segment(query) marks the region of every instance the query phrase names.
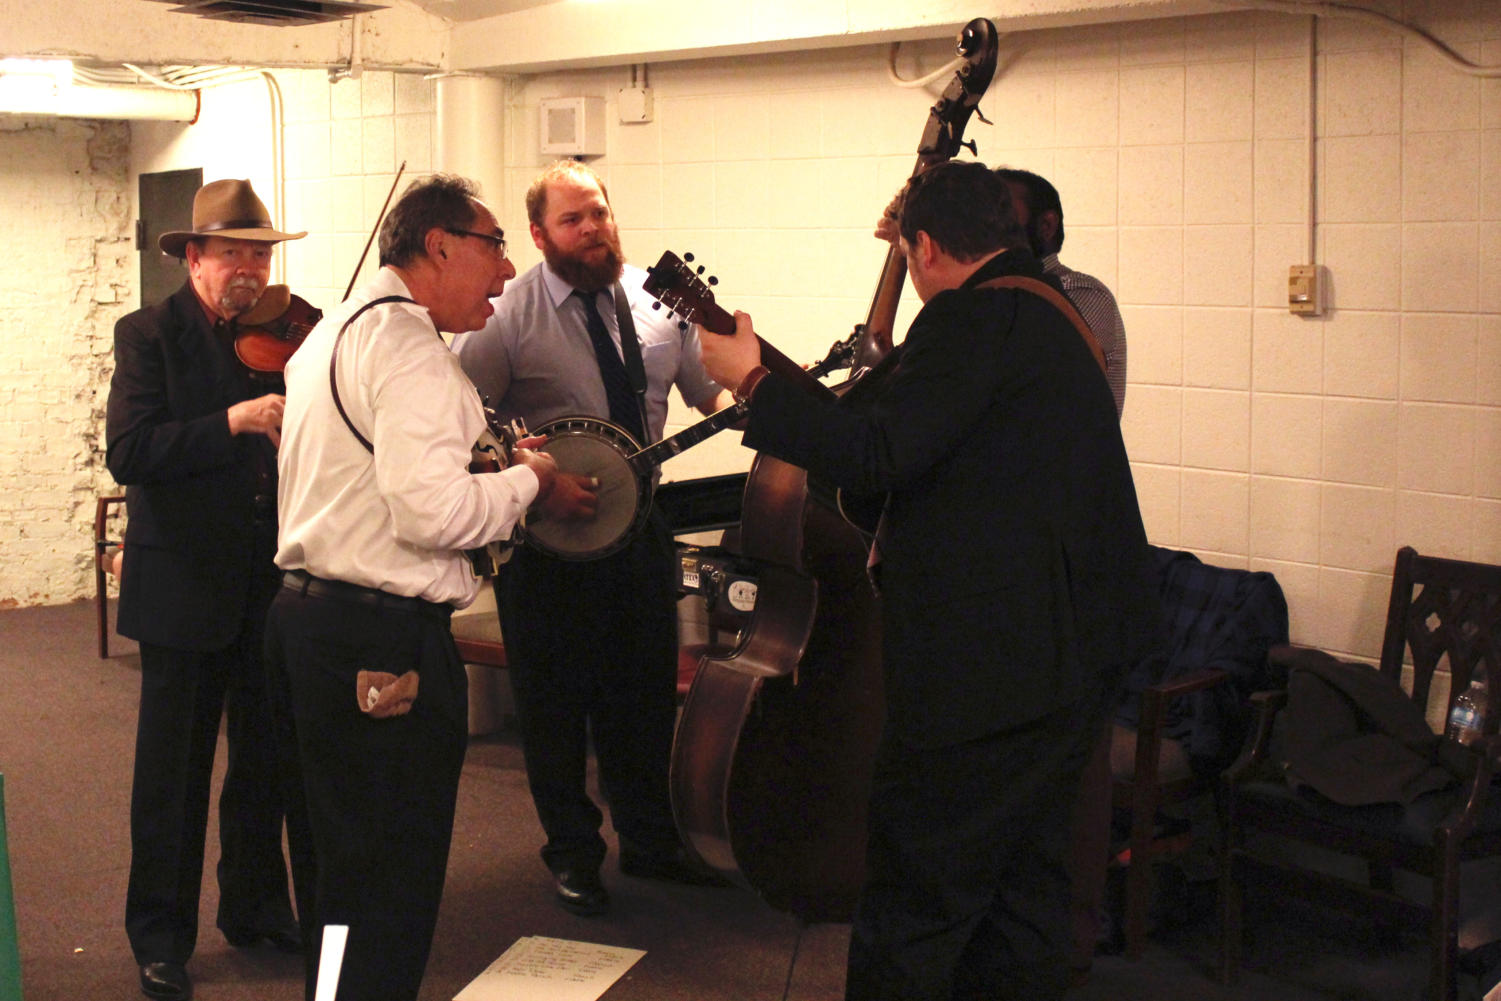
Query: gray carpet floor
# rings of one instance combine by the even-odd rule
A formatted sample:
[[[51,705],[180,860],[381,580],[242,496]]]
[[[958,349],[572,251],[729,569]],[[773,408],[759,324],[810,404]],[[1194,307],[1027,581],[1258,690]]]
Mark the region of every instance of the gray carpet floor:
[[[97,657],[93,605],[79,604],[0,610],[0,758],[25,1001],[110,1001],[141,998],[122,922],[128,859],[128,803],[139,674],[135,644],[113,636],[110,658]],[[603,995],[605,1001],[832,1001],[841,997],[848,925],[801,926],[741,889],[688,888],[623,877],[608,861],[605,874],[615,907],[602,918],[574,918],[551,903],[549,876],[536,853],[542,837],[527,794],[520,750],[505,730],[472,740],[462,779],[447,885],[421,1001],[447,1001],[523,935],[546,936],[642,949],[647,954]],[[1380,939],[1359,918],[1341,918],[1274,893],[1251,893],[1246,969],[1236,987],[1219,986],[1212,884],[1165,877],[1152,942],[1139,962],[1102,955],[1086,984],[1070,993],[1070,1001],[1323,1001],[1329,999],[1412,1001],[1423,994],[1426,954],[1420,935]],[[199,946],[189,965],[198,1001],[295,1001],[301,997],[300,960],[265,949],[230,949],[213,926],[217,834],[212,825],[202,894]]]

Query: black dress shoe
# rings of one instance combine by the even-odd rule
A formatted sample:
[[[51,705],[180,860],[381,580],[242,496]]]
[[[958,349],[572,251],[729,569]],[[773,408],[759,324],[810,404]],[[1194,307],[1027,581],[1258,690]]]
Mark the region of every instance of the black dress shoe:
[[[250,948],[264,941],[281,952],[297,954],[304,950],[299,930],[294,926],[264,930],[237,928],[225,928],[223,932],[227,942],[234,948]]]
[[[140,984],[144,994],[160,1001],[187,1001],[191,996],[191,983],[184,967],[181,963],[165,962],[153,962],[140,965]]]
[[[565,909],[577,915],[587,916],[600,915],[609,909],[609,895],[603,886],[597,869],[566,869],[554,873],[556,899]]]
[[[678,883],[684,885],[725,887],[731,885],[726,879],[691,860],[684,849],[680,847],[666,854],[649,854],[631,851],[622,851],[620,858],[620,868],[622,873],[629,876]]]

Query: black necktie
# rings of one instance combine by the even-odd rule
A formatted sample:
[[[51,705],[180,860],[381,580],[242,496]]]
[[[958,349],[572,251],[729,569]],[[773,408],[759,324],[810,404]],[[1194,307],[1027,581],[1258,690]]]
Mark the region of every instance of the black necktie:
[[[587,329],[595,352],[607,398],[611,421],[626,429],[640,445],[646,441],[641,424],[640,408],[620,355],[596,306],[596,294],[576,289],[572,294],[581,300]]]

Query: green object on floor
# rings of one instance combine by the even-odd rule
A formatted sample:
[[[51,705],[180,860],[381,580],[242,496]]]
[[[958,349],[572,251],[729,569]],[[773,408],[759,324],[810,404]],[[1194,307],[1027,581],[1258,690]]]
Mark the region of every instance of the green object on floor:
[[[21,1001],[21,975],[16,923],[5,821],[4,794],[4,776],[0,773],[0,997]]]

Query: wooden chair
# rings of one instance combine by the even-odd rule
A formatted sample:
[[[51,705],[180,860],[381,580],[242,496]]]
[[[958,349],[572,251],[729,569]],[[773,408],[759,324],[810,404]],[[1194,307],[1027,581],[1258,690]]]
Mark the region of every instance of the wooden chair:
[[[493,609],[487,609],[485,613],[457,614],[451,618],[451,628],[457,649],[464,663],[500,669],[507,668],[506,652],[498,621]]]
[[[1157,835],[1159,808],[1212,794],[1220,771],[1240,749],[1251,715],[1248,698],[1255,689],[1266,686],[1266,651],[1288,640],[1288,609],[1280,587],[1272,574],[1206,565],[1191,553],[1154,547],[1163,617],[1162,653],[1140,665],[1128,675],[1125,701],[1111,729],[1111,805],[1130,817],[1123,928],[1126,957],[1138,958],[1146,936],[1154,861],[1182,851],[1190,841],[1182,834]]]
[[[108,659],[108,598],[107,575],[118,577],[120,559],[122,551],[120,542],[109,537],[109,523],[114,508],[125,503],[124,495],[106,495],[97,498],[93,532],[94,553],[93,557],[96,591],[98,646],[98,654],[101,659]]]
[[[1429,996],[1436,1001],[1454,1001],[1457,993],[1459,874],[1462,862],[1501,854],[1501,800],[1490,788],[1501,743],[1496,735],[1501,709],[1501,566],[1422,556],[1408,546],[1397,552],[1380,666],[1350,665],[1315,650],[1285,647],[1272,651],[1273,661],[1290,671],[1308,672],[1281,689],[1257,695],[1258,714],[1248,747],[1222,778],[1222,848],[1219,867],[1222,932],[1221,979],[1235,980],[1241,963],[1243,878],[1249,869],[1271,867],[1246,846],[1249,832],[1268,832],[1365,861],[1366,881],[1346,879],[1299,865],[1305,859],[1282,849],[1276,867],[1279,887],[1298,885],[1321,891],[1319,899],[1357,899],[1380,914],[1427,920],[1431,951]],[[1490,679],[1482,738],[1465,748],[1429,730],[1435,674],[1447,667],[1451,683],[1442,715],[1475,676]],[[1336,716],[1360,724],[1361,755],[1333,756],[1316,771],[1300,764],[1299,751],[1315,733],[1322,748],[1333,746],[1324,731]],[[1290,690],[1309,705],[1305,687],[1324,677],[1349,679],[1348,685],[1315,706],[1340,705],[1357,681],[1371,690],[1389,692],[1378,710],[1374,699],[1352,700],[1338,714],[1288,707]],[[1408,781],[1401,794],[1388,797],[1383,787],[1405,772],[1386,766],[1372,770],[1359,762],[1372,760],[1372,739],[1391,740],[1390,747],[1412,753],[1422,782]],[[1425,876],[1431,881],[1431,905],[1426,907],[1396,893],[1393,877],[1396,868]],[[1411,722],[1367,733],[1369,720],[1401,721],[1392,704]],[[1404,685],[1404,653],[1411,656],[1411,681]],[[1300,716],[1310,722],[1302,737],[1292,732]],[[1439,787],[1448,770],[1461,774]],[[1322,788],[1309,787],[1316,774]]]
[[[1136,731],[1116,725],[1111,728],[1111,803],[1114,809],[1127,811],[1130,820],[1122,928],[1126,958],[1139,959],[1146,936],[1153,886],[1154,863],[1186,849],[1188,840],[1180,834],[1158,836],[1157,821],[1161,807],[1190,801],[1213,792],[1215,777],[1194,771],[1181,742],[1166,735],[1168,709],[1174,699],[1180,699],[1212,687],[1226,685],[1233,679],[1227,671],[1213,668],[1196,671],[1173,682],[1150,687],[1141,695],[1140,726]]]

